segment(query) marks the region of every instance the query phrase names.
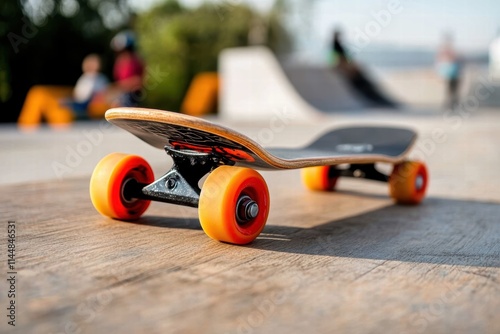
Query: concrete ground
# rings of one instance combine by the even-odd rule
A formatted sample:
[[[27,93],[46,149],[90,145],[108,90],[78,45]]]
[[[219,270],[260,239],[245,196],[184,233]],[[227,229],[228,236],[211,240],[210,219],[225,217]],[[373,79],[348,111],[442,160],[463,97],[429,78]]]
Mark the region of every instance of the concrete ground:
[[[313,332],[386,333],[498,333],[500,329],[500,180],[498,173],[500,162],[500,109],[482,109],[450,113],[434,111],[397,113],[380,111],[337,114],[318,124],[301,124],[282,115],[271,122],[226,124],[250,136],[265,146],[301,146],[327,128],[352,124],[389,124],[409,126],[419,130],[420,138],[411,155],[427,162],[430,173],[430,185],[427,198],[419,207],[394,206],[388,197],[386,185],[359,180],[341,180],[336,193],[312,193],[302,188],[298,171],[262,172],[271,190],[271,214],[263,234],[249,246],[239,247],[216,242],[205,236],[198,223],[196,210],[155,203],[137,224],[113,221],[96,214],[89,200],[88,181],[95,164],[107,153],[124,152],[142,155],[151,163],[158,177],[171,164],[162,151],[149,147],[128,133],[109,126],[104,122],[77,123],[71,129],[55,131],[46,128],[30,133],[22,133],[12,126],[0,126],[1,185],[0,222],[15,221],[17,230],[17,333],[101,333],[108,332],[191,333],[196,332],[223,333]],[[6,289],[7,256],[1,251],[2,292]],[[0,236],[1,249],[7,249],[6,225]],[[0,305],[4,310],[9,302],[6,293],[0,295]],[[0,328],[12,330],[4,317]]]

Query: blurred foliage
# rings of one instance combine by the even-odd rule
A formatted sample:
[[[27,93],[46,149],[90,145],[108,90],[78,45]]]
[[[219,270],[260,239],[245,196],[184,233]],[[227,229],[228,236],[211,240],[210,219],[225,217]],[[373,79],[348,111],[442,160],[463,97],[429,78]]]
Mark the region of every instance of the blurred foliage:
[[[73,85],[81,74],[81,62],[86,55],[93,52],[103,55],[106,60],[104,68],[107,73],[111,73],[113,55],[109,48],[109,42],[114,33],[128,22],[130,14],[126,0],[49,0],[43,1],[1,0],[0,8],[0,121],[16,121],[28,89],[36,84]]]
[[[207,3],[195,8],[182,6],[177,0],[167,0],[154,8],[135,17],[128,5],[128,0],[47,0],[41,1],[19,0],[1,0],[0,5],[0,121],[16,121],[29,88],[34,85],[74,85],[81,73],[81,62],[88,53],[98,53],[104,57],[103,72],[111,79],[114,55],[108,46],[112,36],[122,29],[134,29],[138,37],[139,51],[147,66],[148,79],[146,85],[144,105],[177,111],[190,82],[196,73],[206,71],[216,71],[218,54],[223,48],[248,45],[249,31],[256,21],[264,24],[265,40],[273,50],[284,51],[289,41],[280,21],[279,6],[265,16],[236,1],[228,0]],[[285,0],[277,0],[278,4]]]
[[[145,105],[152,107],[173,110],[178,110],[187,89],[192,79],[197,73],[217,70],[218,55],[224,48],[248,45],[249,30],[256,21],[264,22],[267,26],[266,33],[266,39],[271,49],[282,50],[286,40],[284,30],[279,21],[279,16],[273,13],[266,17],[254,11],[247,6],[233,1],[223,1],[216,3],[206,3],[196,8],[188,8],[182,7],[177,0],[168,0],[137,17],[135,28],[139,39],[140,52],[148,66],[148,71],[151,76],[159,79],[146,86],[146,94]]]
[[[267,26],[268,30],[267,43],[270,47],[277,55],[284,54],[292,52],[293,37],[291,35],[287,30],[284,23],[285,19],[285,15],[289,9],[287,5],[287,0],[276,0],[268,17],[267,18]]]

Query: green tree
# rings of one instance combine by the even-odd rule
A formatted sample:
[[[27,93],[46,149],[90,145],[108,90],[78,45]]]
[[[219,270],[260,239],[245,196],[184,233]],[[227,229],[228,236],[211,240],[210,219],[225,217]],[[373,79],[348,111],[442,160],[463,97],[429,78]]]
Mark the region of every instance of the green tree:
[[[106,61],[106,72],[110,72],[113,56],[109,50],[109,42],[113,34],[127,22],[131,12],[125,0],[56,0],[46,1],[2,0],[0,7],[0,121],[15,121],[18,115],[27,92],[32,85],[41,84],[73,85],[81,73],[81,62],[85,55],[94,52],[105,55]]]
[[[0,121],[16,121],[27,92],[31,86],[39,84],[74,85],[81,72],[81,61],[89,52],[104,55],[104,72],[111,78],[114,56],[108,45],[113,35],[127,26],[133,14],[128,6],[128,0],[55,0],[39,1],[17,0],[1,0],[0,8]],[[254,21],[266,22],[267,43],[275,50],[283,50],[287,42],[286,33],[281,25],[279,12],[275,10],[268,15],[258,14],[246,6],[227,0],[204,4],[196,8],[184,8],[177,0],[168,0],[154,8],[137,16],[133,27],[138,35],[139,49],[148,66],[148,73],[153,76],[157,74],[158,81],[146,88],[144,105],[177,111],[190,82],[197,73],[205,71],[217,71],[217,57],[223,48],[248,45],[249,29]]]
[[[138,17],[136,26],[140,50],[146,62],[152,68],[168,74],[158,84],[151,87],[146,87],[146,104],[151,107],[173,110],[179,110],[181,102],[192,79],[197,73],[217,70],[217,62],[219,53],[225,48],[248,45],[249,30],[256,19],[273,21],[268,33],[273,35],[271,41],[276,45],[278,41],[277,34],[284,34],[284,30],[280,28],[279,16],[262,17],[247,6],[227,1],[216,3],[206,3],[194,9],[184,8],[175,0],[168,0]]]

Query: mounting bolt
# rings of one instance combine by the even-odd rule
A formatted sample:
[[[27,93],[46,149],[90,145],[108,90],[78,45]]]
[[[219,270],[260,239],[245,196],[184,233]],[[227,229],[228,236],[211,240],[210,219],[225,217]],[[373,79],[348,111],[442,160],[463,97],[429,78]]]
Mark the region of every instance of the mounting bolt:
[[[173,178],[169,178],[166,183],[167,188],[171,190],[175,188],[177,184],[177,180]]]
[[[365,174],[362,170],[358,169],[356,169],[353,173],[354,177],[358,178],[362,178],[366,175]]]
[[[247,206],[246,210],[246,214],[248,218],[253,219],[257,217],[259,212],[259,207],[257,203],[253,201]]]

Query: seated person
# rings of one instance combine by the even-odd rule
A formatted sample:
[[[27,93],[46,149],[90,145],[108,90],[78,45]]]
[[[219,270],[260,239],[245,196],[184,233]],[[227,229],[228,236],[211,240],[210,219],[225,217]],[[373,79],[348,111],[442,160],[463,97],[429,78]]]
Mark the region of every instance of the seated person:
[[[82,64],[83,75],[78,79],[73,91],[73,97],[71,100],[61,101],[71,109],[77,117],[86,117],[89,104],[96,95],[97,94],[105,91],[109,83],[106,77],[100,73],[101,61],[98,55],[94,54],[89,54],[84,60]]]
[[[108,85],[108,81],[103,75],[99,73],[100,67],[100,60],[98,56],[93,54],[86,57],[82,64],[83,75],[79,78],[75,87],[36,85],[31,88],[27,95],[18,120],[18,125],[22,128],[27,129],[33,127],[38,127],[43,118],[52,126],[64,126],[68,124],[76,117],[87,116],[88,108],[95,96],[105,92]],[[102,115],[103,112],[99,113],[94,113],[94,116],[98,114]]]
[[[135,37],[130,31],[120,33],[112,39],[111,46],[116,53],[116,59],[113,72],[115,81],[112,85],[108,85],[106,78],[100,73],[100,59],[95,55],[90,55],[84,59],[82,68],[84,73],[78,81],[75,88],[58,86],[35,86],[30,89],[17,123],[22,127],[30,127],[39,125],[43,117],[53,126],[69,124],[75,117],[101,117],[108,108],[121,106],[126,107],[137,106],[140,101],[144,80],[144,66],[142,61],[135,51]]]

